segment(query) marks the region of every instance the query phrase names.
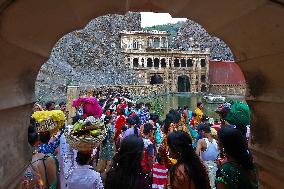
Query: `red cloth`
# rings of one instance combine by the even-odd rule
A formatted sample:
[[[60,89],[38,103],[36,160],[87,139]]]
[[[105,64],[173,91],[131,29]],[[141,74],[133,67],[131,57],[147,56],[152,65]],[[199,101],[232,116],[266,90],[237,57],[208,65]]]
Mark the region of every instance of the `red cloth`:
[[[155,163],[153,166],[153,171],[152,169],[153,176],[153,180],[152,189],[163,188],[167,183],[167,177],[168,169],[164,166],[166,165],[162,165],[158,163]]]
[[[115,130],[114,140],[117,140],[119,136],[122,132],[121,131],[122,126],[125,124],[126,124],[126,120],[125,116],[121,115],[120,115],[117,120],[115,126],[116,132]]]
[[[152,165],[153,161],[154,153],[154,148],[153,144],[150,139],[143,139],[144,145],[144,150],[143,157],[141,163],[142,168],[145,173],[149,173],[152,169],[153,167],[153,163]]]
[[[120,114],[121,109],[125,109],[127,106],[127,104],[125,103],[121,104],[120,103],[117,107],[117,115],[121,115]]]
[[[84,98],[79,98],[75,100],[73,100],[72,106],[75,107],[82,106],[83,108],[83,113],[84,113],[83,117],[84,119],[90,116],[95,116],[93,117],[100,118],[102,115],[102,109],[97,100],[95,97],[82,97]]]
[[[195,124],[195,118],[194,117],[190,119],[190,126],[194,126]]]
[[[219,124],[215,124],[211,127],[213,128],[218,132],[221,128],[221,123],[217,123]]]

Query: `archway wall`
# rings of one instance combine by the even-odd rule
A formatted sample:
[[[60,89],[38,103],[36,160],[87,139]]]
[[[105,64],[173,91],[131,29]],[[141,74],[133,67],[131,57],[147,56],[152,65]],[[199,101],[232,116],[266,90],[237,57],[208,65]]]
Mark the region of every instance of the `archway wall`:
[[[7,1],[0,1],[1,20],[0,35],[0,54],[1,58],[0,81],[0,112],[1,124],[0,128],[1,138],[0,148],[8,146],[9,150],[0,152],[0,188],[13,188],[17,182],[15,175],[19,175],[29,158],[26,136],[28,120],[34,98],[34,83],[39,69],[48,57],[53,46],[60,37],[69,32],[81,28],[93,18],[99,16],[112,13],[124,14],[127,10],[136,11],[168,12],[174,17],[188,17],[203,25],[208,31],[223,40],[230,46],[236,61],[240,64],[249,85],[251,95],[248,101],[253,113],[252,132],[252,140],[251,144],[259,170],[262,185],[267,188],[278,188],[284,184],[284,136],[283,122],[284,102],[283,96],[284,92],[283,72],[284,46],[284,9],[283,1],[255,0],[241,0],[237,1],[231,0],[204,1],[192,0],[176,0],[173,5],[171,0],[123,0],[119,1],[115,0],[104,1],[98,0],[87,0],[83,1],[67,0],[57,1],[53,0],[47,1],[28,0],[24,1]]]

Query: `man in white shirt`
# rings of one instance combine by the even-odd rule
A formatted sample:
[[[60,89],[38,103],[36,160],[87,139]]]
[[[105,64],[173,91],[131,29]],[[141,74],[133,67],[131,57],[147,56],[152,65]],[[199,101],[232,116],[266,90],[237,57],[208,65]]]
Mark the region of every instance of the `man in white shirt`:
[[[79,151],[78,150],[76,159],[77,165],[73,171],[67,182],[67,188],[70,189],[78,189],[82,188],[87,189],[102,189],[104,188],[100,174],[98,172],[94,171],[93,167],[89,165],[91,158],[91,156],[92,152],[85,152]]]

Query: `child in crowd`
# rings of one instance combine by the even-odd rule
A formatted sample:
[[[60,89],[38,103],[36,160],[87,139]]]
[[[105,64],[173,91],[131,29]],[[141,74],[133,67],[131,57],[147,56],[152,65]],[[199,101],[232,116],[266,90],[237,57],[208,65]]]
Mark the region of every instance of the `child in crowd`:
[[[167,176],[168,170],[164,164],[160,155],[161,154],[157,154],[156,157],[157,162],[153,165],[153,171],[152,169],[153,177],[152,189],[164,189],[164,188],[167,183]]]
[[[149,174],[151,171],[153,166],[154,156],[154,147],[153,142],[149,139],[152,137],[153,133],[153,128],[152,124],[148,123],[145,123],[147,124],[144,124],[143,137],[144,147],[144,151],[142,161],[141,163],[143,172],[147,174]]]

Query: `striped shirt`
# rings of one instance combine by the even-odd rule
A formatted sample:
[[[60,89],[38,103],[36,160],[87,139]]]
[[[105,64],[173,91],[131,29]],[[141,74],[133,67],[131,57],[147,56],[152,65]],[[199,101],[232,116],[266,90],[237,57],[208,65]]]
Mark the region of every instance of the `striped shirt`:
[[[152,170],[153,176],[153,180],[152,189],[164,189],[164,187],[167,183],[167,176],[168,170],[165,166],[158,163],[155,163],[153,166],[153,172]]]

